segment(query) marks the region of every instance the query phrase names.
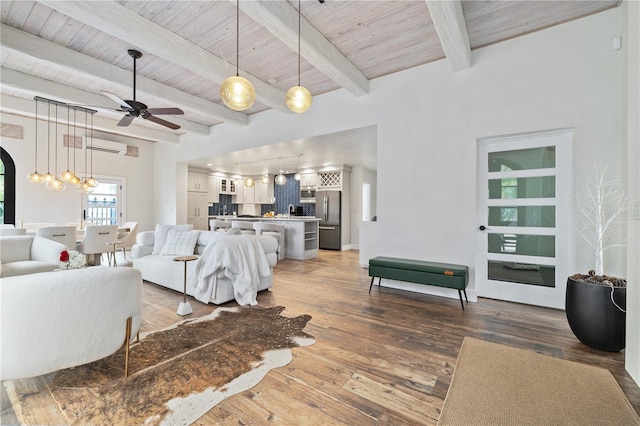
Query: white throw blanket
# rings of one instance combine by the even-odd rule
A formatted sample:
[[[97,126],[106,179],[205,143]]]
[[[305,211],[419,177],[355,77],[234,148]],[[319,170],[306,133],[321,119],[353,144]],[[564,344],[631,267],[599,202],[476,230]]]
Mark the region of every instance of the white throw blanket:
[[[252,235],[227,235],[215,240],[207,246],[197,262],[194,276],[195,282],[191,281],[191,285],[195,287],[194,298],[205,303],[209,302],[216,283],[218,272],[223,269],[225,277],[231,281],[237,303],[241,305],[257,305],[257,288],[261,277],[268,276],[271,272],[262,244]]]

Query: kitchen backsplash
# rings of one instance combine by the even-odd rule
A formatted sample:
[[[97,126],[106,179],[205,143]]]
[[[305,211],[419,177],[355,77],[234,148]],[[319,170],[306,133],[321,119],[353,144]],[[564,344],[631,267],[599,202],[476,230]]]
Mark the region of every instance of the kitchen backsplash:
[[[315,216],[315,204],[311,203],[300,203],[300,186],[299,181],[296,181],[293,174],[286,174],[287,180],[285,185],[281,186],[274,183],[274,195],[276,202],[271,205],[261,205],[260,214],[263,214],[273,210],[277,214],[289,214],[289,205],[302,206],[304,216]],[[238,204],[232,203],[232,195],[226,194],[219,194],[219,203],[213,203],[209,208],[209,215],[222,215],[224,212],[225,205],[227,214],[231,215],[239,210]]]
[[[287,182],[282,186],[274,183],[274,196],[276,200],[275,204],[271,205],[261,205],[261,215],[272,210],[277,214],[289,214],[289,205],[292,204],[295,206],[303,206],[303,216],[315,216],[315,204],[311,203],[300,203],[300,183],[294,179],[294,174],[286,174]]]

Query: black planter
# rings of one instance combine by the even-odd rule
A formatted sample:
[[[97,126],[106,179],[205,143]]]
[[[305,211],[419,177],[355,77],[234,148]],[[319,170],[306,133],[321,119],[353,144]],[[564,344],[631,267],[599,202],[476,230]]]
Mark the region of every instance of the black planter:
[[[621,351],[625,346],[626,314],[613,304],[611,298],[612,286],[580,282],[568,278],[566,290],[566,298],[565,305],[568,322],[575,336],[583,343],[595,349],[613,352]],[[626,287],[614,287],[613,298],[619,307],[626,310]]]

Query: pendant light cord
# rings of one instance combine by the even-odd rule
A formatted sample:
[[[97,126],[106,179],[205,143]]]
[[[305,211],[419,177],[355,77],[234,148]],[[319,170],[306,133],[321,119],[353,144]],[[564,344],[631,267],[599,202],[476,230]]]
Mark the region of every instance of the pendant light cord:
[[[36,107],[35,116],[36,120],[35,135],[35,172],[37,172],[37,167],[38,157],[37,153],[38,145],[38,100],[36,97]]]
[[[55,120],[56,118],[55,127],[55,174],[57,180],[58,178],[58,165],[57,161],[58,147],[58,106],[56,103],[55,108]]]
[[[47,129],[47,174],[50,174],[50,106],[51,102],[49,100],[48,102],[48,106],[47,119],[48,123],[47,124],[48,128]]]
[[[301,61],[300,56],[301,58],[301,0],[299,0],[299,5],[298,10],[299,14],[298,31],[298,86],[300,86],[300,82],[301,78],[300,76],[301,72],[301,67],[300,65]]]
[[[236,18],[237,16],[236,23],[236,72],[236,76],[239,76],[239,0],[237,0],[237,5]]]
[[[90,165],[90,177],[93,178],[93,173],[92,175],[93,169],[93,115],[92,113],[90,123],[91,127],[90,132],[90,139],[91,143],[90,144],[91,148]]]
[[[68,111],[67,118],[67,137],[69,140],[70,136],[70,109],[68,105],[67,108],[67,113]],[[67,142],[67,171],[70,171],[70,144],[68,139]]]

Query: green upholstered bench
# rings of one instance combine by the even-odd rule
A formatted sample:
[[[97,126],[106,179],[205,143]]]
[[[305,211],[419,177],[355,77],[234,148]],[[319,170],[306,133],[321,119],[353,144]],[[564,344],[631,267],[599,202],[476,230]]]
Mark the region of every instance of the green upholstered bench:
[[[463,311],[464,305],[462,298],[463,291],[468,304],[466,289],[468,282],[468,266],[408,259],[387,257],[376,257],[369,260],[369,276],[372,277],[369,291],[370,293],[375,277],[379,277],[378,286],[383,278],[428,285],[457,289],[458,291]]]

